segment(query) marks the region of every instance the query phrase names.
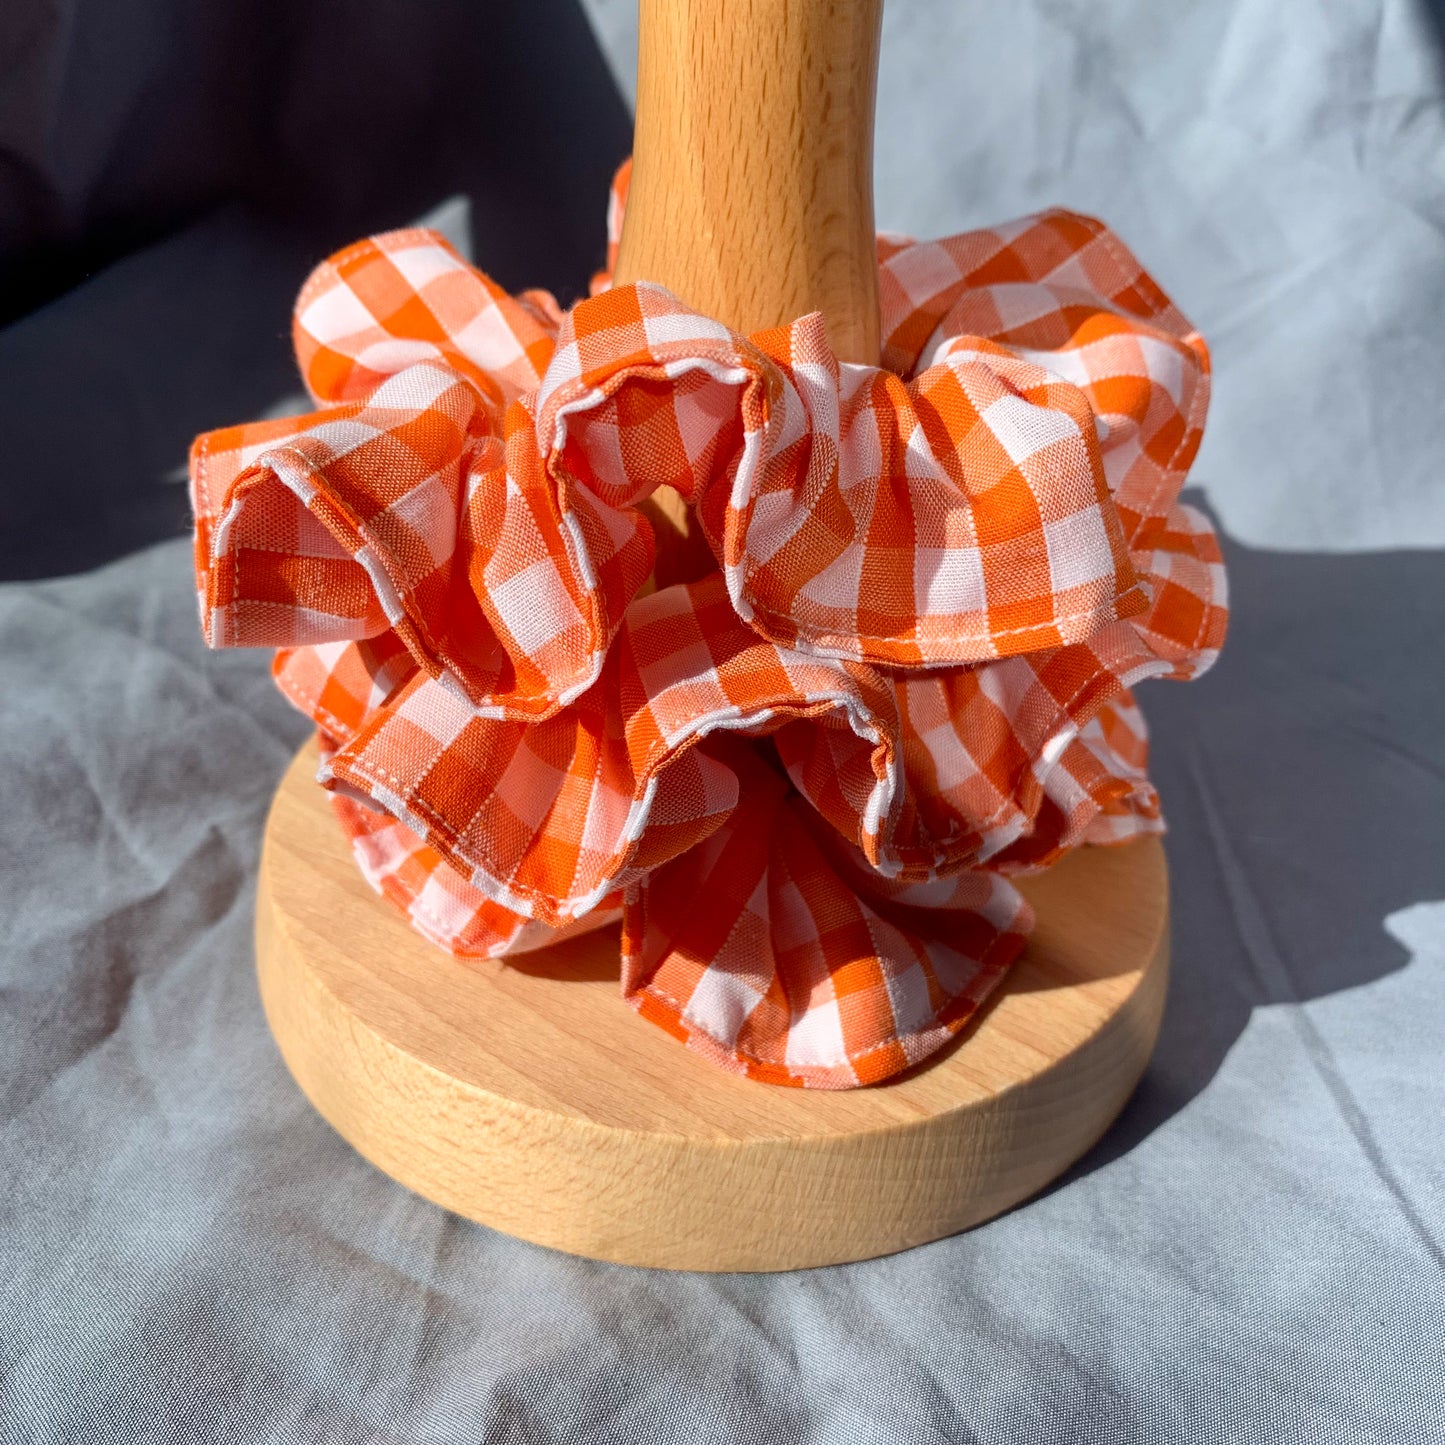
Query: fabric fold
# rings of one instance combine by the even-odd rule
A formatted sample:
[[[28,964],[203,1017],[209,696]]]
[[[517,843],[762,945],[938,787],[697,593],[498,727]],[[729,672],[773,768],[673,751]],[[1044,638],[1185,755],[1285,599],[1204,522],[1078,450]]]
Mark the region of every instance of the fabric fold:
[[[657,591],[631,607],[601,681],[575,702],[542,722],[485,717],[450,689],[418,671],[325,759],[320,780],[333,789],[378,803],[431,846],[482,895],[520,914],[556,925],[572,920],[706,838],[736,809],[739,796],[736,773],[714,755],[710,742],[729,735],[764,737],[785,727],[815,726],[844,733],[864,762],[850,770],[870,780],[854,832],[857,846],[874,848],[895,789],[893,699],[884,680],[772,645],[747,628],[731,610],[720,577]]]
[[[819,315],[745,339],[687,309],[662,287],[639,283],[584,300],[564,321],[538,398],[540,438],[578,499],[615,508],[632,507],[666,484],[691,504],[722,568],[735,611],[766,638],[818,654],[898,667],[958,665],[1074,641],[1145,606],[1105,474],[1094,413],[1080,388],[1015,355],[951,354],[907,382],[883,369],[838,363]]]
[[[862,855],[819,831],[817,817],[764,756],[744,751],[733,760],[740,779],[740,804],[714,836],[651,874],[627,897],[622,938],[624,994],[639,1012],[721,1066],[770,1083],[846,1089],[883,1080],[924,1059],[960,1030],[1025,944],[1033,916],[1017,891],[998,875],[975,871],[928,885],[895,884],[877,875]]]

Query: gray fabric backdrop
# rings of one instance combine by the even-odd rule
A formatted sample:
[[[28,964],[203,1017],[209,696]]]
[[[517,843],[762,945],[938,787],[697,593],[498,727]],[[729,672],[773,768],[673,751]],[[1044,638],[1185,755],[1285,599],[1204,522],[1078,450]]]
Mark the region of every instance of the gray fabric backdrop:
[[[186,543],[168,542],[86,575],[0,588],[0,1441],[531,1442],[936,1445],[947,1442],[1445,1441],[1445,747],[1442,743],[1445,507],[1445,119],[1438,44],[1422,9],[1367,0],[1174,6],[1041,0],[1006,8],[890,0],[880,112],[879,222],[928,234],[1059,200],[1108,216],[1216,346],[1217,402],[1195,478],[1226,533],[1236,619],[1223,663],[1201,684],[1145,692],[1170,822],[1178,955],[1160,1049],[1139,1093],[1103,1144],[1045,1196],[972,1234],[871,1263],[782,1276],[672,1276],[571,1260],[459,1221],[394,1187],[329,1133],[292,1086],[265,1031],[253,983],[249,920],[265,802],[303,728],[271,692],[263,656],[204,653],[196,633]],[[153,283],[230,254],[204,238],[125,263]],[[105,275],[67,299],[69,327],[103,316],[118,281]],[[110,402],[148,417],[174,404],[155,392]],[[619,53],[613,6],[595,5],[600,31]],[[248,252],[271,286],[279,258]]]

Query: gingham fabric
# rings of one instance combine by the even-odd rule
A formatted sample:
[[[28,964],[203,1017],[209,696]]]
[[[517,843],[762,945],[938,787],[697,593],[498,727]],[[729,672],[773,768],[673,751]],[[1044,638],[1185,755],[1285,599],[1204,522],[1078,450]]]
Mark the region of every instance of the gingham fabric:
[[[1205,343],[1099,221],[1055,211],[938,242],[881,237],[882,366],[839,363],[818,315],[745,338],[694,312],[660,286],[594,279],[592,295],[564,314],[545,292],[510,297],[430,231],[400,231],[365,240],[323,263],[300,293],[293,335],[317,413],[205,434],[191,459],[202,626],[212,646],[277,646],[277,684],[321,730],[321,776],[366,877],[430,939],[456,955],[503,955],[620,920],[621,988],[636,1010],[721,1066],[775,1083],[841,1088],[880,1081],[925,1057],[960,1029],[1024,946],[1032,917],[1009,876],[1046,865],[1079,843],[1118,843],[1162,828],[1132,686],[1145,677],[1193,678],[1212,662],[1226,630],[1224,574],[1209,523],[1176,499],[1200,440],[1209,386]],[[685,504],[692,549],[678,552],[656,500],[664,486]],[[614,263],[628,178],[624,166],[611,196],[609,267]]]

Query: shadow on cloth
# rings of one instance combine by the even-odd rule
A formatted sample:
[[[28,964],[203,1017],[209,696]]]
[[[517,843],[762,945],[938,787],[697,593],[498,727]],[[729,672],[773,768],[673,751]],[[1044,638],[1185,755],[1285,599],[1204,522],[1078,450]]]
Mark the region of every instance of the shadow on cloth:
[[[1253,551],[1224,539],[1231,589],[1231,632],[1218,667],[1194,685],[1148,684],[1139,690],[1154,742],[1151,768],[1169,819],[1173,956],[1170,991],[1156,1053],[1141,1085],[1107,1136],[1053,1188],[1121,1158],[1207,1088],[1256,1008],[1304,1003],[1368,984],[1405,966],[1410,955],[1384,928],[1387,916],[1412,904],[1445,897],[1445,755],[1440,724],[1445,702],[1438,627],[1445,614],[1445,558],[1435,551],[1324,555]],[[1304,1048],[1348,1117],[1348,1093],[1305,1009],[1293,1014]]]

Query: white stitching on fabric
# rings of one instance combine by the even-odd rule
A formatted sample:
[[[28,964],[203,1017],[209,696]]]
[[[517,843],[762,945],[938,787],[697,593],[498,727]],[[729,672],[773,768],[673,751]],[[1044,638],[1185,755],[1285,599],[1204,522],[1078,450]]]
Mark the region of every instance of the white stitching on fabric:
[[[952,1036],[977,1010],[982,1000],[972,999],[970,1008],[951,1024],[939,1024],[940,1011],[936,1012],[923,1024],[912,1030],[895,1034],[865,1049],[805,1066],[790,1066],[786,1061],[759,1056],[725,1043],[708,1030],[688,1017],[685,1008],[662,987],[650,981],[637,987],[637,993],[648,993],[674,1010],[680,1022],[691,1031],[701,1034],[727,1054],[745,1065],[750,1063],[770,1069],[781,1069],[795,1077],[804,1078],[816,1072],[853,1065],[887,1048],[902,1044],[907,1040],[921,1039],[934,1028],[943,1028]],[[986,973],[1001,972],[1009,966],[989,962],[990,957],[1008,940],[1018,938],[1018,934],[1006,929],[1000,929],[977,962],[979,971],[969,986],[973,988]],[[968,995],[968,988],[955,995],[951,1003]]]
[[[1120,616],[1119,605],[1141,590],[1141,583],[1136,582],[1106,605],[1051,617],[1048,621],[1013,628],[989,629],[985,632],[950,635],[928,634],[928,643],[964,643],[992,638],[1000,638],[1055,629],[1064,624],[1098,617],[1102,626],[1115,621],[1127,621],[1137,613]],[[769,621],[785,619],[799,636],[789,644],[800,651],[812,651],[821,656],[834,656],[834,652],[823,652],[818,638],[808,636],[790,614],[777,612],[770,608],[758,608],[754,599],[754,614],[760,613]],[[921,668],[968,664],[973,662],[998,660],[1000,655],[995,653],[981,659],[967,659],[958,664],[932,659],[913,664]],[[888,636],[858,633],[848,635],[865,642],[891,642],[898,646],[919,645]],[[891,658],[885,666],[910,666]],[[840,637],[840,634],[819,634],[819,637]],[[857,660],[857,654],[849,654],[849,660]]]

